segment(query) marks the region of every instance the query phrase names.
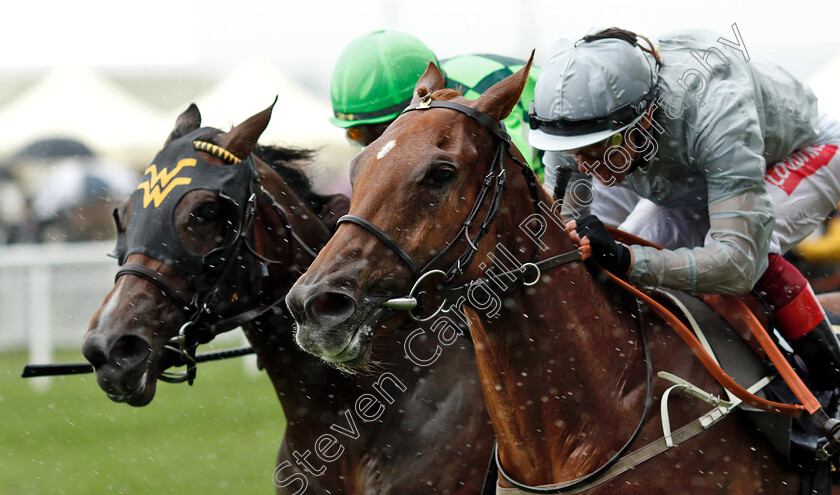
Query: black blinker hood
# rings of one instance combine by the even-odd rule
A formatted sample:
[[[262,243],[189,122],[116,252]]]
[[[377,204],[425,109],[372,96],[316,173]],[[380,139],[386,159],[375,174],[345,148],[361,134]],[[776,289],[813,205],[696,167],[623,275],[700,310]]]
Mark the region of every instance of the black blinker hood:
[[[241,231],[248,216],[249,199],[252,194],[252,181],[256,174],[254,159],[250,156],[238,163],[229,165],[215,165],[202,160],[195,148],[194,141],[210,140],[212,136],[221,131],[211,128],[201,128],[171,142],[161,150],[147,169],[139,186],[131,195],[130,221],[123,229],[115,212],[118,234],[116,248],[112,254],[122,266],[129,254],[143,254],[168,265],[188,280],[200,291],[206,283],[214,283],[211,278],[233,252],[233,248],[240,237],[249,233]],[[225,218],[230,224],[223,244],[204,256],[196,255],[187,249],[177,235],[174,225],[174,212],[181,199],[188,193],[197,190],[208,190],[219,194],[226,212]]]

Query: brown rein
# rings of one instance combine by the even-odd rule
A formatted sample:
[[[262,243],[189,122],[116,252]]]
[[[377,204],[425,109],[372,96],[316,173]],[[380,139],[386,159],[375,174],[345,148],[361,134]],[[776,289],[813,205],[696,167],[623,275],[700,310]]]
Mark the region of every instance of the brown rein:
[[[747,315],[744,322],[765,351],[776,368],[802,405],[791,405],[767,400],[752,394],[731,378],[705,350],[695,335],[670,311],[646,294],[607,270],[603,270],[617,285],[642,300],[672,327],[687,344],[691,350],[718,383],[749,405],[769,412],[778,413],[793,417],[801,416],[805,412],[812,414],[821,408],[820,404],[783,356],[776,345],[746,305],[739,298],[732,296],[699,296],[704,300],[709,297],[723,298],[735,308]],[[637,244],[661,248],[650,242],[614,228],[607,227],[616,241],[632,244]]]

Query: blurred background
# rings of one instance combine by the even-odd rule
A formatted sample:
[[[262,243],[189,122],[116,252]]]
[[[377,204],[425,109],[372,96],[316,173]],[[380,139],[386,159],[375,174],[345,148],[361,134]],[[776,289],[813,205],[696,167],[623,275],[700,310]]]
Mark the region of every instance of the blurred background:
[[[277,95],[278,103],[262,142],[321,150],[308,172],[320,189],[347,192],[346,164],[358,150],[349,144],[341,130],[330,126],[329,82],[332,68],[345,45],[356,37],[381,27],[402,30],[419,37],[441,58],[470,53],[490,53],[525,58],[534,47],[538,66],[556,37],[578,38],[593,26],[618,26],[651,36],[691,26],[712,29],[734,42],[733,23],[737,25],[750,57],[775,61],[809,84],[820,99],[821,109],[840,117],[840,29],[840,4],[832,1],[696,2],[652,1],[559,2],[555,0],[485,0],[478,2],[363,0],[352,2],[313,0],[305,2],[150,0],[137,4],[91,0],[68,2],[33,0],[5,5],[0,45],[0,493],[147,493],[199,488],[207,493],[272,493],[271,473],[283,426],[282,413],[269,384],[248,360],[205,365],[193,389],[163,385],[153,404],[140,410],[109,402],[91,378],[70,377],[24,383],[18,376],[24,362],[81,361],[80,344],[90,317],[112,285],[116,263],[104,255],[113,248],[112,208],[128,195],[170,131],[177,115],[195,101],[206,125],[226,129],[269,105]],[[837,260],[830,256],[810,266],[822,290],[838,289]],[[234,334],[215,346],[240,345],[243,337]]]

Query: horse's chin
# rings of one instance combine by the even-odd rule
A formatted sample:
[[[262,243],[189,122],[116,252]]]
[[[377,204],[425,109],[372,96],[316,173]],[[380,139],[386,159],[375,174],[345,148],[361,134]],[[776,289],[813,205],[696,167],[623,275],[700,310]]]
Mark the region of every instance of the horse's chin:
[[[125,403],[134,407],[142,407],[147,405],[155,398],[157,378],[148,378],[148,370],[133,388],[125,393],[121,394],[107,393],[109,399],[115,402],[121,403]]]
[[[121,403],[125,403],[134,407],[142,407],[147,405],[152,401],[155,396],[158,379],[162,371],[177,364],[177,359],[174,353],[165,352],[160,348],[151,360],[147,361],[146,368],[135,382],[131,385],[126,387],[118,393],[116,391],[105,389],[106,393],[110,400]]]
[[[367,323],[363,323],[357,327],[348,343],[341,351],[336,354],[322,356],[321,359],[332,366],[345,371],[351,371],[359,368],[363,368],[370,360],[372,350],[371,343],[373,335],[373,330],[371,325]]]
[[[339,370],[349,374],[355,374],[363,372],[371,368],[373,361],[371,360],[372,348],[370,345],[366,345],[359,354],[346,360],[342,361],[333,359],[336,357],[329,358],[325,357],[321,359],[331,366]]]
[[[385,331],[386,321],[393,315],[392,311],[377,304],[368,306],[365,310],[359,311],[349,320],[340,326],[344,328],[334,328],[327,332],[321,329],[319,333],[335,335],[343,333],[352,335],[341,348],[327,353],[322,352],[325,346],[319,346],[321,360],[336,368],[349,373],[363,372],[376,367],[376,356],[373,356],[373,339],[376,334]],[[298,343],[306,350],[302,344],[313,341],[309,339],[298,339]]]

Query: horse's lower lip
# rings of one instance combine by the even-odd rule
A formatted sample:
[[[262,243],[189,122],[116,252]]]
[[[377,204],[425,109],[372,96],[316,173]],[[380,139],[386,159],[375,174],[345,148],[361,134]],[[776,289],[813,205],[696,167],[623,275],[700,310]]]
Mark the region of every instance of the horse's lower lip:
[[[344,363],[355,359],[363,353],[367,345],[370,341],[373,333],[371,326],[365,323],[359,326],[356,331],[347,344],[341,351],[336,354],[329,356],[323,356],[322,359],[330,363]]]
[[[353,335],[342,350],[335,354],[322,356],[323,361],[333,364],[341,364],[356,360],[364,354],[372,339],[374,330],[382,320],[384,315],[391,311],[386,308],[380,307],[376,307],[371,313],[356,329]]]
[[[106,393],[109,399],[115,402],[130,402],[134,399],[139,397],[143,395],[147,388],[147,384],[148,370],[147,370],[138,382],[137,388],[129,393],[123,394],[118,394]]]

